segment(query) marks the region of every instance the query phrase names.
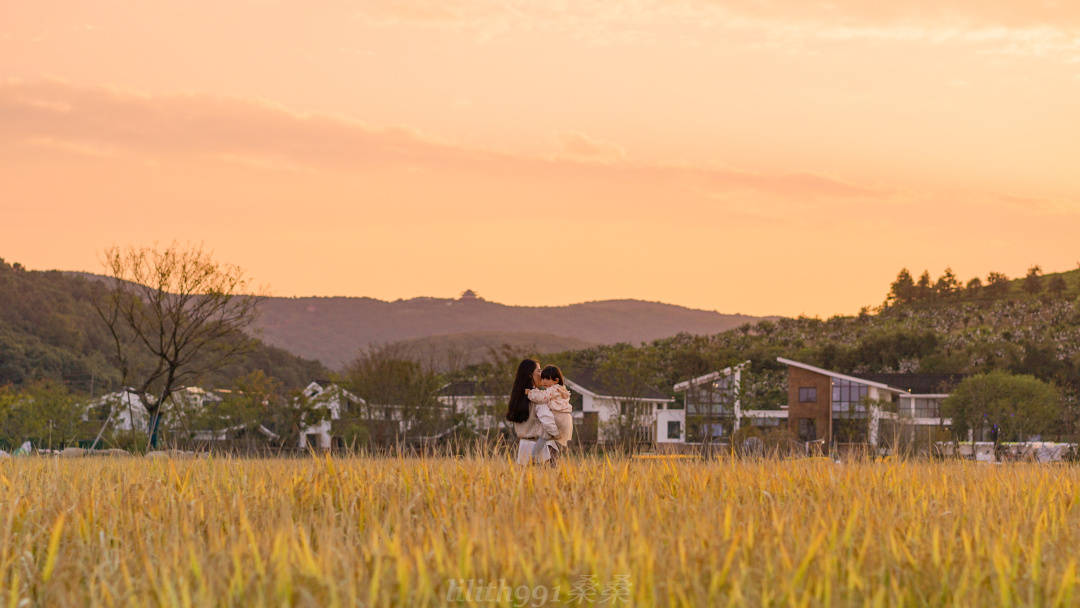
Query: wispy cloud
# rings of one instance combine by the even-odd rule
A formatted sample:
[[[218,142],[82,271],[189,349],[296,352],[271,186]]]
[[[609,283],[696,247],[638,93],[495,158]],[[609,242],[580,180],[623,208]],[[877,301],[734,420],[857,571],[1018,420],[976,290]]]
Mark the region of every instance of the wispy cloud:
[[[852,197],[880,195],[879,191],[834,178],[796,170],[783,173],[758,173],[732,168],[634,163],[626,160],[620,147],[575,132],[562,136],[563,155],[546,158],[462,147],[441,142],[410,129],[374,127],[341,117],[300,113],[263,101],[187,94],[150,96],[129,91],[73,85],[57,81],[24,82],[10,81],[0,86],[0,144],[24,145],[30,142],[67,142],[72,146],[162,158],[182,156],[269,168],[276,166],[336,171],[350,171],[394,167],[486,175],[510,175],[534,179],[589,179],[618,183],[668,184],[673,188],[711,192],[746,190],[796,197]]]
[[[1027,196],[1019,196],[1008,194],[994,196],[999,201],[1010,207],[1021,210],[1041,214],[1065,215],[1074,216],[1080,209],[1080,199],[1074,200]]]
[[[836,0],[825,3],[800,0],[724,0],[584,0],[562,4],[516,0],[402,0],[394,2],[362,1],[353,16],[375,26],[410,26],[470,30],[483,40],[517,31],[560,31],[582,39],[603,43],[636,43],[653,40],[664,30],[678,27],[690,41],[708,41],[719,29],[748,30],[768,40],[794,42],[818,40],[971,45],[995,52],[1041,56],[1062,55],[1067,60],[1080,55],[1080,2],[1016,2],[1012,0],[913,0],[902,2],[867,2],[863,0]]]
[[[653,0],[585,0],[557,3],[522,0],[364,0],[355,5],[355,17],[388,23],[458,24],[498,19],[517,21],[578,23],[588,21],[605,21],[615,23],[639,23],[663,17],[674,19],[704,19],[707,26],[738,16],[776,21],[830,22],[852,26],[877,26],[903,24],[929,26],[946,23],[965,23],[975,27],[1000,26],[1010,28],[1045,27],[1072,29],[1080,27],[1080,7],[1077,3],[1048,1],[1016,2],[1012,0],[910,0],[890,3],[861,0],[833,0],[829,2],[808,2],[804,0]]]
[[[101,158],[113,157],[117,152],[113,149],[109,149],[99,144],[41,136],[31,136],[21,140],[26,144],[33,147],[64,152],[82,156]]]
[[[609,142],[602,141],[579,132],[569,132],[558,135],[562,153],[567,157],[573,159],[608,161],[616,161],[624,159],[626,155],[624,150],[619,146]]]

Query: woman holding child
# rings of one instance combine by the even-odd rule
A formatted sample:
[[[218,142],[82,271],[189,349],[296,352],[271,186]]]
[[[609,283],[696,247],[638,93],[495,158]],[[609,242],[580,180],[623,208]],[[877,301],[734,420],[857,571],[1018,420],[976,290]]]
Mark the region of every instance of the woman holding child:
[[[535,359],[525,359],[519,364],[514,385],[512,389],[506,418],[514,424],[515,433],[519,439],[517,458],[518,464],[527,464],[534,461],[555,463],[561,451],[565,450],[572,433],[572,408],[569,401],[570,395],[565,386],[561,372],[555,365],[542,368]]]

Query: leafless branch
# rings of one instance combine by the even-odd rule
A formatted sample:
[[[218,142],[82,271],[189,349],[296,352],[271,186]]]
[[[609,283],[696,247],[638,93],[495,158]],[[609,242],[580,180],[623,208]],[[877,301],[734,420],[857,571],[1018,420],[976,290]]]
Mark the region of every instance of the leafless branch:
[[[166,248],[111,248],[105,251],[105,265],[112,280],[106,295],[94,306],[113,338],[117,361],[125,383],[137,384],[141,395],[151,395],[147,408],[151,421],[150,434],[154,437],[161,406],[176,390],[206,371],[220,366],[249,348],[252,341],[242,333],[253,322],[256,311],[256,296],[247,293],[247,279],[238,267],[218,263],[200,247],[182,248],[174,244]]]

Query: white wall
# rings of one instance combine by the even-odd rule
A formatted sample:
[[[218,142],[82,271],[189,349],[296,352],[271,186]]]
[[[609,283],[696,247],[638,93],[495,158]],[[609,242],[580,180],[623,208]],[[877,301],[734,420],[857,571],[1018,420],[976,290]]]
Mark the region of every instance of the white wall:
[[[305,448],[309,447],[308,436],[312,436],[313,443],[312,447],[323,449],[329,449],[331,446],[331,424],[330,420],[323,420],[318,424],[304,428],[300,434],[299,441],[299,448]]]
[[[340,419],[343,396],[341,387],[333,386],[324,387],[313,381],[303,390],[308,398],[326,398],[321,400],[317,407],[328,409],[330,414],[329,418],[321,421],[317,424],[301,428],[298,444],[301,449],[309,446],[308,436],[311,435],[315,443],[312,447],[328,450],[331,446],[331,421]],[[358,398],[354,397],[354,401],[364,402]]]
[[[656,443],[680,443],[685,442],[686,425],[685,422],[685,409],[672,410],[666,409],[661,410],[656,410]],[[678,435],[668,436],[668,423],[672,421],[679,421],[680,431]]]
[[[106,402],[110,404],[112,415],[108,430],[130,431],[135,429],[146,432],[149,421],[145,406],[140,398],[134,393],[123,391],[105,395],[92,402],[91,406],[97,406]],[[83,414],[83,419],[87,420],[87,413]]]

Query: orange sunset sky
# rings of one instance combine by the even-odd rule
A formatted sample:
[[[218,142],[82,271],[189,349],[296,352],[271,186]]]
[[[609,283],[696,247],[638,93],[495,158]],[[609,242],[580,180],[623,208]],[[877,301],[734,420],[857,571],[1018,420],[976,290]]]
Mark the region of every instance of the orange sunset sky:
[[[201,241],[221,260],[237,264],[273,295],[453,296],[468,287],[500,303],[549,305],[628,296],[726,312],[831,315],[878,303],[900,266],[939,273],[949,264],[963,280],[995,270],[1016,276],[1035,263],[1050,271],[1074,269],[1080,253],[1080,2],[994,0],[810,1],[487,0],[143,2],[34,0],[0,2],[0,258],[36,269],[99,270],[105,246]]]

